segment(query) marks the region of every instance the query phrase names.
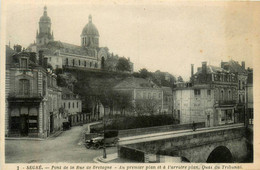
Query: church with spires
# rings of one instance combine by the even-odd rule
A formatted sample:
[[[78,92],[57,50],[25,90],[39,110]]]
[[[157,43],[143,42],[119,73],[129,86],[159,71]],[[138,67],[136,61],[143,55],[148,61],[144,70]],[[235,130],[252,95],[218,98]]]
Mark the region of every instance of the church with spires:
[[[41,50],[43,53],[45,58],[47,58],[49,63],[54,69],[59,68],[71,67],[74,68],[84,68],[92,70],[100,70],[104,69],[110,71],[116,71],[116,66],[119,56],[109,52],[109,49],[106,47],[99,47],[99,32],[95,25],[93,24],[91,15],[89,15],[89,21],[84,27],[80,36],[81,40],[81,46],[76,45],[54,40],[54,35],[51,29],[51,19],[47,13],[47,8],[45,5],[44,9],[43,16],[40,17],[39,24],[39,29],[36,34],[36,41],[27,48],[27,51],[31,52],[35,52],[38,54]],[[133,72],[133,64],[128,57],[128,61],[131,69],[130,72]]]

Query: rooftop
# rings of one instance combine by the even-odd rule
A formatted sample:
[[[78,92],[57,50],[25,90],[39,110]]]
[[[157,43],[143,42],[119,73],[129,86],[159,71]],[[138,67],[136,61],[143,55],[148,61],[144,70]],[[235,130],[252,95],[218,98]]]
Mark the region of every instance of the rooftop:
[[[115,86],[116,89],[122,89],[127,88],[131,89],[138,88],[159,88],[158,86],[151,81],[150,81],[146,79],[133,77],[130,77],[125,79]]]

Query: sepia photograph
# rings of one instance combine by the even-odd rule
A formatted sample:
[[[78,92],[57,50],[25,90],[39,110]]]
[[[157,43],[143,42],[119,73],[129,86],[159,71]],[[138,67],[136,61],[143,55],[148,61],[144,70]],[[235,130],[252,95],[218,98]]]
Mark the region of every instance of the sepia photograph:
[[[254,57],[259,57],[260,31],[259,26],[260,2],[168,1],[143,1],[66,1],[1,1],[1,93],[1,122],[2,164],[7,165],[34,165],[67,163],[103,165],[97,169],[109,169],[106,165],[129,163],[133,165],[132,169],[146,169],[136,165],[151,165],[151,169],[157,163],[168,164],[165,169],[183,169],[176,165],[182,163],[187,166],[198,163],[211,166],[211,162],[222,166],[218,169],[243,169],[240,165],[256,163],[256,150],[254,132],[256,126],[254,100],[256,96],[255,87],[257,61]],[[19,169],[41,169],[37,165]],[[54,166],[46,169],[58,169],[62,166]],[[196,167],[182,168],[196,169]],[[252,165],[251,169],[258,168]]]

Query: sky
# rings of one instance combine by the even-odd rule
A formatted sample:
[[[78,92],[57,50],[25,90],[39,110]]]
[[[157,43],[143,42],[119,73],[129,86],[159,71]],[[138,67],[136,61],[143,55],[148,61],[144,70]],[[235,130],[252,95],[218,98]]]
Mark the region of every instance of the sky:
[[[101,47],[108,47],[109,51],[120,56],[129,57],[134,64],[134,70],[137,71],[142,68],[146,68],[150,71],[154,71],[158,70],[176,75],[181,75],[186,81],[190,76],[190,65],[194,63],[195,71],[204,60],[211,65],[220,66],[220,62],[232,59],[239,62],[246,61],[246,67],[253,67],[254,62],[253,58],[259,56],[259,51],[255,44],[259,44],[259,29],[256,29],[256,25],[260,23],[257,18],[260,18],[260,3],[236,2],[190,2],[156,1],[127,1],[90,1],[82,3],[84,1],[77,1],[77,3],[70,1],[64,1],[64,3],[57,3],[57,1],[19,1],[19,3],[13,1],[12,3],[6,3],[5,14],[5,24],[6,28],[5,39],[5,44],[19,44],[26,48],[35,41],[37,28],[39,29],[38,23],[40,18],[43,14],[44,5],[46,5],[48,14],[52,22],[52,28],[55,40],[80,45],[80,35],[84,27],[88,22],[88,17],[91,13],[93,23],[98,29],[100,36],[99,41]]]

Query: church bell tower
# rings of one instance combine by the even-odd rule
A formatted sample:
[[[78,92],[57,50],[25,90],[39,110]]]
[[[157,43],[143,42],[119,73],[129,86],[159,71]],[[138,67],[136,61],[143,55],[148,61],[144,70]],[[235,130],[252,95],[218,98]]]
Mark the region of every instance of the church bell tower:
[[[48,43],[49,41],[53,41],[54,40],[53,31],[51,34],[51,20],[49,16],[47,14],[47,8],[45,5],[43,15],[40,19],[39,24],[39,32],[37,29],[36,37],[36,41],[38,45],[44,45]]]

